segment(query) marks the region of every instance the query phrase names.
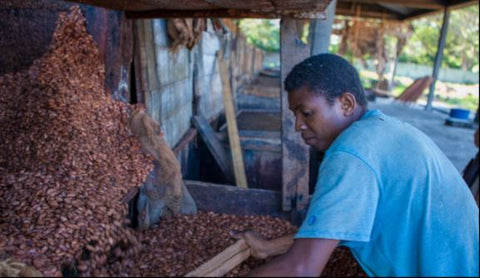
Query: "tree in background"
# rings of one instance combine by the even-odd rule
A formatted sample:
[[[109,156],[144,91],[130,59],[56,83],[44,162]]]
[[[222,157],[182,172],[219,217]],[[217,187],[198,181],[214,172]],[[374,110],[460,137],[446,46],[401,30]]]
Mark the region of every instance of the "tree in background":
[[[361,28],[355,31],[354,20],[349,19],[353,22],[340,24],[345,18],[337,16],[333,32],[337,29],[337,38],[332,38],[331,53],[341,53],[352,60],[354,56],[360,58],[360,60],[373,59],[377,56],[385,56],[389,58],[398,57],[398,62],[407,62],[424,65],[433,66],[442,22],[442,13],[436,15],[415,20],[409,23],[413,26],[414,31],[410,38],[410,27],[401,27],[405,30],[391,30],[399,27],[394,25],[384,26],[385,40],[373,39],[384,24],[378,24],[377,29],[371,29],[377,32],[366,36],[359,35]],[[451,11],[448,33],[443,55],[442,66],[476,72],[479,70],[479,5],[474,5]],[[279,19],[241,19],[239,23],[240,29],[247,38],[247,41],[266,51],[278,52],[280,48]],[[342,44],[338,37],[346,36],[340,32],[351,32],[350,36],[356,43],[349,43],[349,47]],[[376,49],[375,44],[387,45],[386,53],[374,54],[366,49]],[[380,68],[376,70],[381,74],[383,70],[382,63],[378,64]],[[403,49],[400,53],[395,53],[389,49]],[[363,23],[365,31],[370,27]],[[360,42],[361,38],[365,38],[365,42]],[[390,47],[398,43],[399,47]]]
[[[248,42],[258,47],[263,50],[271,52],[278,52],[280,49],[280,30],[279,25],[280,21],[277,19],[242,19],[239,23],[239,27],[242,32],[246,37]]]
[[[443,55],[442,66],[470,71],[478,71],[479,39],[479,5],[475,5],[451,11],[447,37]],[[407,62],[426,65],[433,65],[438,44],[439,34],[442,22],[442,13],[428,17],[412,21],[415,30],[414,34],[410,39],[401,55],[399,59],[402,62]]]

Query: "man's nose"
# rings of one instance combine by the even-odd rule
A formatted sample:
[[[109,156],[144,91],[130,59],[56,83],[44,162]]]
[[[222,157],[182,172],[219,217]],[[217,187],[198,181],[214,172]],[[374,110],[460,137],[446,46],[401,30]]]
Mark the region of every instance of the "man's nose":
[[[295,117],[295,128],[296,132],[300,132],[305,129],[305,125],[302,119],[300,118],[302,117]]]

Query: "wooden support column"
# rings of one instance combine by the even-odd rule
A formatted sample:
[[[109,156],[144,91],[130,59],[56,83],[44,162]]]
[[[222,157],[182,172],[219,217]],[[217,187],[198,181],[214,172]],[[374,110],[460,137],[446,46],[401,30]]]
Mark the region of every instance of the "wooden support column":
[[[144,27],[143,20],[136,20],[133,24],[134,35],[135,47],[134,45],[135,52],[135,56],[134,60],[135,64],[135,81],[137,88],[136,87],[137,95],[137,102],[145,104],[147,96],[148,84],[147,69],[145,53],[145,40]]]
[[[308,203],[309,167],[309,150],[307,145],[305,145],[300,135],[295,130],[295,119],[292,113],[289,109],[288,96],[283,85],[283,81],[294,66],[305,59],[310,56],[310,47],[302,42],[299,37],[299,33],[296,27],[296,20],[290,19],[282,19],[280,25],[281,53],[281,77],[282,83],[281,106],[282,129],[281,133],[282,147],[282,207],[284,211],[291,211],[293,201],[295,204],[294,208],[298,210],[305,208]]]
[[[222,85],[222,92],[225,109],[225,113],[227,121],[227,128],[232,158],[235,177],[236,185],[240,187],[247,188],[248,186],[246,177],[242,151],[240,141],[236,119],[236,116],[229,75],[228,62],[221,51],[218,58],[217,56]]]
[[[147,83],[145,95],[145,104],[147,112],[154,120],[158,121],[154,114],[160,114],[160,111],[153,111],[152,101],[151,100],[155,90],[158,90],[158,79],[156,67],[156,61],[155,46],[154,41],[153,20],[142,20],[143,26],[144,44],[145,50],[145,54],[146,76]]]
[[[430,86],[427,103],[425,110],[432,110],[432,104],[434,96],[436,82],[438,75],[439,69],[440,69],[443,56],[443,50],[445,45],[449,21],[450,11],[448,8],[444,8],[444,13],[442,25],[440,33],[440,37],[438,42],[438,46],[436,54],[435,59],[434,67],[432,76],[433,80]]]
[[[325,11],[326,15],[326,18],[316,19],[318,20],[311,21],[311,29],[313,34],[312,38],[311,51],[311,55],[314,55],[324,53],[329,53],[329,48],[333,22],[335,15],[336,6],[337,0],[332,0]]]
[[[391,91],[393,88],[394,80],[396,73],[398,62],[398,61],[400,54],[400,40],[401,39],[397,38],[397,42],[396,46],[394,59],[392,73],[389,84],[388,89],[388,91]]]

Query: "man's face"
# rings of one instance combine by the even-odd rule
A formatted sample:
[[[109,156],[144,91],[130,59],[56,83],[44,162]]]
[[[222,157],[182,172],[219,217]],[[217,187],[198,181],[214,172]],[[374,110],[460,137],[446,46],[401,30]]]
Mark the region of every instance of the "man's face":
[[[332,106],[323,95],[314,95],[308,87],[304,86],[297,90],[290,91],[288,95],[289,107],[295,116],[295,130],[300,133],[306,144],[311,146],[320,151],[325,151],[332,143],[339,134],[347,127],[349,123],[345,117],[341,105],[342,105],[337,97]]]

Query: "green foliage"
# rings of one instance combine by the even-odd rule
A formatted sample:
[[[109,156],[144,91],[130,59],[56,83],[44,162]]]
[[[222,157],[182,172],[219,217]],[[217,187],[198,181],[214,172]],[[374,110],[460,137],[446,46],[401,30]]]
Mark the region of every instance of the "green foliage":
[[[479,5],[475,5],[451,11],[446,41],[443,54],[442,67],[448,67],[472,71],[476,69],[478,72],[479,38]],[[399,58],[399,62],[408,62],[426,65],[433,65],[438,44],[442,22],[443,14],[437,14],[437,15],[416,20],[412,22],[415,29],[414,33],[405,47]]]
[[[253,44],[263,50],[273,52],[278,52],[280,49],[280,36],[279,19],[241,19],[239,25],[242,32],[246,37],[248,42]]]
[[[446,43],[443,54],[442,67],[447,67],[461,69],[471,71],[478,71],[479,67],[479,7],[478,4],[451,11]],[[424,65],[433,66],[439,38],[443,15],[442,13],[412,21],[415,31],[399,57],[399,62],[407,62]],[[280,31],[278,19],[243,19],[239,21],[240,29],[246,37],[248,42],[266,51],[278,52],[280,48]],[[393,57],[393,49],[397,39],[387,36],[386,40],[388,56]],[[338,53],[339,41],[333,40],[329,50],[333,53]],[[302,39],[305,43],[308,35],[308,25],[305,25]],[[352,53],[344,53],[347,59],[352,58]]]

